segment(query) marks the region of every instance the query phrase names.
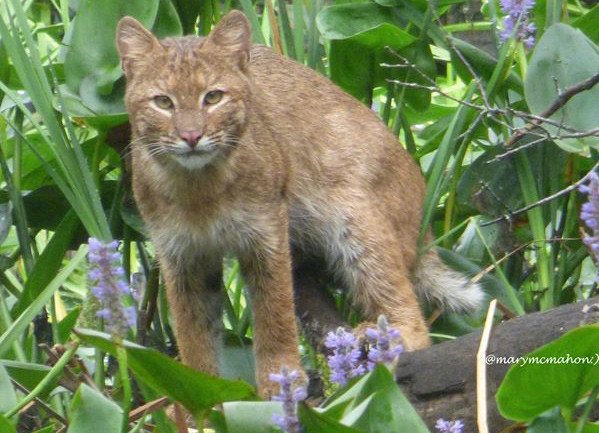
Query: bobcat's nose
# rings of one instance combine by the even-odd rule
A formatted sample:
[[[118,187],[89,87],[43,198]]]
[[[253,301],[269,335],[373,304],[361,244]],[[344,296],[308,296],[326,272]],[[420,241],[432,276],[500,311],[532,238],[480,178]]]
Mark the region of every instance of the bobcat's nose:
[[[203,135],[203,133],[199,131],[187,131],[183,132],[179,133],[180,138],[184,140],[191,148],[195,147]]]

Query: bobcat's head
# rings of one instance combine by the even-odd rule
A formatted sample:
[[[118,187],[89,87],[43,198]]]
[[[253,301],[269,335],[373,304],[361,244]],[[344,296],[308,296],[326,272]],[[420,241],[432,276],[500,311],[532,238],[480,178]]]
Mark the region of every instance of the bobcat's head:
[[[233,11],[223,18],[206,38],[190,37],[173,37],[160,41],[131,16],[122,18],[117,27],[117,47],[127,81],[126,102],[133,133],[133,140],[131,145],[166,165],[174,164],[192,170],[199,169],[227,156],[236,146],[246,125],[251,97],[250,81],[247,75],[251,34],[248,21],[241,12]]]

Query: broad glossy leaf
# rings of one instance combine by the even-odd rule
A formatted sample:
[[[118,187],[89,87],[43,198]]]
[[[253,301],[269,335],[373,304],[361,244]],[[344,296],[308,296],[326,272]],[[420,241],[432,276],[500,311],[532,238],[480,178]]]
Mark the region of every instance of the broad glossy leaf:
[[[254,354],[251,345],[242,346],[236,345],[225,345],[222,349],[219,359],[220,365],[220,371],[223,377],[234,379],[240,379],[255,386],[255,363]]]
[[[159,7],[154,24],[151,31],[159,38],[162,38],[170,36],[180,36],[183,31],[180,19],[176,9],[171,0],[159,0]]]
[[[124,113],[120,114],[83,117],[82,121],[97,129],[105,131],[113,127],[121,125],[128,122],[128,115]]]
[[[196,417],[201,417],[214,405],[222,402],[256,398],[253,388],[245,382],[229,380],[211,376],[184,365],[153,349],[143,347],[126,341],[126,346],[129,367],[136,375],[137,379],[142,381],[150,387],[180,402]],[[76,332],[82,340],[112,354],[116,354],[116,347],[107,334],[89,330],[77,329]]]
[[[124,2],[120,0],[81,0],[76,17],[72,23],[73,28],[70,37],[65,42],[69,48],[65,60],[65,76],[67,85],[74,94],[80,94],[83,101],[89,108],[98,113],[105,113],[110,104],[101,99],[113,96],[122,99],[122,94],[113,90],[114,83],[121,75],[118,56],[115,45],[115,35],[116,25],[120,18],[126,15],[135,17],[147,27],[151,29],[159,8],[159,0],[129,0]],[[112,110],[117,110],[119,106],[113,106]],[[93,42],[89,38],[93,34]],[[121,113],[124,110],[121,104]]]
[[[81,384],[72,401],[70,421],[67,433],[120,433],[121,429],[123,413],[121,408],[115,403],[107,398],[99,392],[91,388],[85,384]]]
[[[0,415],[0,432],[5,433],[17,433],[17,431],[13,425],[1,414]]]
[[[415,433],[428,433],[429,431],[424,423],[395,382],[392,374],[387,368],[378,364],[375,369],[364,376],[347,388],[336,394],[324,407],[322,413],[333,418],[341,417],[340,421],[344,424],[354,427],[362,431],[382,431],[391,433],[396,432],[401,433],[407,431]],[[339,410],[339,406],[343,406],[343,410]]]
[[[514,176],[515,166],[512,158],[497,158],[505,152],[505,147],[495,146],[486,151],[472,162],[462,175],[458,184],[457,197],[460,204],[471,207],[482,213],[495,216],[504,214],[507,209],[514,210],[525,204],[520,191],[518,178]],[[522,150],[527,156],[536,180],[536,184],[545,187],[541,194],[548,195],[554,192],[548,189],[551,184],[550,178],[561,172],[568,154],[553,144],[547,144]],[[530,138],[524,137],[522,144],[529,142]]]
[[[81,311],[81,307],[79,306],[68,313],[58,324],[58,334],[61,344],[67,341],[70,334],[77,322],[77,320]]]
[[[452,38],[452,42],[466,60],[472,67],[478,76],[482,77],[486,82],[490,79],[497,65],[497,60],[487,53],[476,47],[458,38]],[[520,94],[523,94],[523,84],[521,79],[514,71],[510,71],[506,78],[504,83],[500,83],[500,86],[504,86]],[[452,65],[455,66],[457,72],[464,82],[469,82],[474,78],[458,56],[452,52]]]
[[[520,421],[529,421],[555,406],[560,406],[571,410],[582,396],[599,383],[599,366],[597,348],[599,344],[599,325],[589,325],[569,332],[560,338],[528,354],[520,363],[512,366],[506,375],[496,395],[497,404],[502,415],[507,418]]]
[[[562,23],[556,23],[546,31],[537,45],[530,61],[525,84],[525,96],[532,113],[541,114],[557,99],[558,93],[569,87],[586,80],[599,71],[599,51],[595,44],[586,37],[582,32]],[[596,114],[599,110],[599,85],[578,94],[568,101],[564,106],[551,116],[551,119],[581,131],[594,129],[599,127],[599,118]],[[583,138],[570,138],[555,140],[559,146],[570,152],[588,152],[588,147],[599,148],[599,137],[585,137]],[[559,132],[556,126],[544,125],[547,129],[555,134]]]
[[[326,7],[317,15],[317,25],[322,35],[331,41],[330,60],[331,79],[357,98],[369,102],[372,97],[372,91],[374,87],[386,85],[386,78],[405,79],[407,72],[402,70],[382,68],[380,63],[397,64],[399,59],[386,51],[385,46],[399,52],[415,42],[416,38],[396,25],[392,9],[372,3],[352,3]],[[433,63],[428,46],[414,44],[411,50],[401,53],[417,65],[428,75],[433,72]],[[425,92],[410,92],[405,94],[409,103],[414,98],[414,107],[418,109],[426,108],[430,102],[430,95]],[[413,74],[413,79],[417,79],[417,74]]]
[[[185,0],[173,0],[173,3],[177,11],[182,26],[182,30],[184,34],[190,34],[194,32],[196,23],[202,2]]]
[[[538,417],[531,423],[526,431],[528,433],[570,433],[570,432],[559,408],[555,408]]]
[[[282,402],[237,402],[227,402],[223,404],[223,410],[227,431],[232,432],[255,433],[263,433],[273,431],[276,425],[272,419],[275,414],[279,415],[283,414]]]
[[[597,25],[599,18],[599,5],[595,5],[592,9],[582,16],[572,22],[572,26],[580,30],[590,39],[595,43],[599,43],[599,26]]]
[[[0,363],[0,414],[8,411],[17,405],[17,400],[15,391],[7,371],[4,366]]]
[[[32,390],[46,375],[51,368],[45,365],[7,360],[0,361],[0,366],[3,366],[13,379],[26,388]],[[52,387],[48,387],[49,391]]]
[[[302,426],[305,430],[306,433],[357,433],[364,430],[359,430],[340,423],[340,422],[317,411],[305,404],[299,404],[298,411]]]

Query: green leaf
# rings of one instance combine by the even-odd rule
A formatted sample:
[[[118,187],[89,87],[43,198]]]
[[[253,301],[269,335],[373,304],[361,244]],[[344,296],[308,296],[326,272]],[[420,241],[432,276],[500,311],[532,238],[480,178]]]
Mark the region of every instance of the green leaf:
[[[452,38],[452,44],[456,47],[478,75],[488,82],[491,78],[498,63],[497,59],[480,49],[458,38]],[[457,72],[464,82],[468,83],[474,78],[458,56],[452,52],[451,55],[452,62],[450,63],[455,67]],[[521,79],[514,71],[510,71],[504,81],[500,86],[505,86],[520,94],[523,94],[523,84]]]
[[[555,408],[538,417],[531,423],[526,431],[528,433],[570,433],[570,432],[559,408]]]
[[[0,366],[3,366],[14,380],[29,390],[32,390],[47,374],[50,370],[50,367],[40,364],[29,363],[6,360],[0,361]]]
[[[478,212],[494,216],[503,215],[507,209],[518,209],[526,204],[521,194],[517,177],[513,175],[515,169],[513,159],[509,158],[495,159],[505,152],[505,148],[494,146],[487,150],[475,159],[463,173],[458,184],[457,197],[460,204],[476,209]],[[534,174],[536,185],[546,187],[540,193],[544,196],[555,192],[548,189],[551,184],[550,179],[555,173],[560,171],[566,163],[568,154],[558,147],[551,144],[521,150],[527,156]],[[522,138],[524,144],[536,138],[526,136]]]
[[[5,433],[17,433],[17,431],[13,425],[1,414],[0,415],[0,432]]]
[[[573,27],[578,29],[582,31],[589,38],[595,43],[599,43],[599,27],[597,23],[599,19],[599,5],[595,5],[592,9],[582,16],[571,23]]]
[[[81,306],[78,306],[68,313],[58,324],[58,336],[60,341],[56,343],[63,343],[67,341],[71,332],[77,323],[77,320],[81,311]]]
[[[195,30],[195,24],[198,18],[199,13],[202,2],[197,1],[181,0],[173,0],[173,3],[177,11],[182,26],[182,30],[184,34],[192,34]]]
[[[227,427],[225,418],[223,413],[224,411],[224,406],[229,403],[225,403],[223,406],[223,411],[215,410],[211,410],[209,414],[208,419],[216,433],[229,433]]]
[[[396,63],[396,58],[386,51],[385,46],[397,51],[415,42],[416,38],[395,25],[392,10],[372,3],[352,3],[326,7],[319,12],[316,21],[322,36],[331,40],[330,57],[330,71],[332,80],[354,96],[369,103],[372,97],[372,91],[374,87],[385,85],[387,78],[398,78],[398,71],[391,69],[381,68],[380,63]]]
[[[324,407],[322,413],[333,418],[340,418],[341,423],[354,427],[361,431],[394,432],[428,433],[429,431],[424,423],[395,382],[392,374],[385,366],[377,365],[374,369],[347,388],[336,394]]]
[[[582,32],[562,23],[558,23],[553,25],[546,31],[537,45],[530,61],[525,84],[525,91],[526,100],[533,114],[542,114],[558,97],[558,92],[562,92],[566,88],[586,80],[599,71],[599,52],[595,44],[586,37]],[[599,110],[599,85],[580,93],[571,99],[550,118],[554,120],[580,131],[591,130],[599,127],[599,119],[596,115]],[[588,146],[599,148],[599,137],[584,137],[555,140],[558,145],[569,152],[588,152]],[[559,132],[557,127],[549,125],[543,125],[550,131],[555,134]]]
[[[303,403],[298,406],[298,411],[302,427],[304,427],[306,433],[357,433],[361,431],[342,424],[335,420],[315,410],[307,405]]]
[[[253,388],[244,382],[217,378],[184,365],[153,349],[143,347],[132,343],[125,342],[129,367],[136,375],[138,379],[144,382],[150,387],[180,402],[197,418],[202,418],[205,413],[216,404],[228,401],[256,398]],[[112,354],[116,354],[116,347],[107,334],[83,329],[75,329],[76,334],[84,341]]]
[[[158,38],[162,38],[172,36],[181,36],[183,32],[182,25],[175,7],[170,0],[159,0],[159,7],[152,31]]]
[[[241,379],[255,386],[255,362],[253,350],[251,344],[243,346],[227,344],[222,348],[219,358],[219,370],[224,378]]]
[[[21,297],[11,313],[13,317],[16,317],[24,311],[39,295],[56,275],[62,264],[62,261],[80,224],[79,220],[75,212],[71,210],[66,215],[54,233],[50,241],[36,262],[34,267],[25,284],[23,293]]]
[[[39,295],[35,299],[12,324],[0,337],[0,357],[10,349],[12,345],[20,335],[30,324],[33,319],[46,304],[68,277],[77,267],[86,255],[87,251],[87,247],[81,247],[78,251],[71,259],[65,267],[53,278]]]
[[[558,405],[571,411],[583,395],[599,383],[599,366],[597,362],[599,342],[599,325],[589,325],[569,332],[557,340],[530,353],[517,364],[512,366],[505,377],[496,395],[499,410],[504,417],[519,421],[527,421]]]
[[[118,0],[81,0],[76,17],[72,23],[72,33],[69,38],[65,39],[65,43],[69,48],[64,62],[66,83],[73,93],[80,94],[84,103],[93,110],[99,112],[104,112],[107,106],[99,103],[102,98],[114,94],[122,99],[122,93],[113,91],[114,82],[122,75],[119,64],[119,59],[114,42],[116,25],[120,18],[126,15],[133,16],[141,22],[148,28],[152,28],[159,8],[159,0],[129,0],[125,2]],[[172,18],[165,18],[166,27],[170,25]],[[93,43],[90,43],[90,35],[93,35]]]
[[[583,428],[582,433],[599,433],[599,425],[594,423],[586,423]],[[576,431],[576,430],[578,423],[576,422],[568,422],[569,430],[566,431],[568,432],[572,432]],[[540,431],[539,431],[539,433],[545,433]]]
[[[50,426],[45,427],[35,431],[32,433],[54,433],[55,429],[54,426],[50,425]]]
[[[4,366],[0,363],[0,414],[8,411],[17,405],[17,399],[15,391],[7,371]]]
[[[282,402],[228,402],[223,404],[223,410],[227,431],[232,432],[256,433],[271,432],[276,425],[272,421],[273,415],[283,415]]]
[[[72,401],[70,421],[67,433],[120,433],[121,429],[123,413],[121,408],[115,403],[107,398],[99,392],[91,388],[85,384],[81,384]]]

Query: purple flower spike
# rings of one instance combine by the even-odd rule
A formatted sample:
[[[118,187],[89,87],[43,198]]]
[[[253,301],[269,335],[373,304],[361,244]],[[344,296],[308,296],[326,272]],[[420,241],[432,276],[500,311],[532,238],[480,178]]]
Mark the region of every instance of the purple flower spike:
[[[355,336],[350,332],[345,331],[342,327],[339,327],[336,332],[329,332],[325,341],[326,348],[333,349],[333,354],[328,357],[328,364],[331,371],[330,381],[338,383],[342,386],[346,384],[349,379],[360,375],[366,372],[363,365],[359,364],[360,352]]]
[[[136,311],[134,307],[127,308],[123,305],[122,296],[130,294],[130,287],[123,281],[124,271],[120,265],[121,261],[121,255],[117,250],[118,242],[114,241],[108,244],[104,244],[97,239],[91,237],[88,242],[89,248],[88,258],[90,266],[88,276],[91,286],[90,292],[99,300],[102,308],[95,312],[97,316],[105,320],[108,329],[115,335],[123,337],[127,329],[135,325],[136,321]]]
[[[513,36],[516,40],[524,43],[529,48],[533,48],[535,41],[535,34],[536,28],[534,24],[529,22],[529,14],[535,3],[535,0],[500,0],[502,13],[506,14],[503,21],[504,30],[500,31],[500,37],[502,42]]]
[[[446,421],[443,419],[438,419],[436,423],[435,427],[439,433],[462,433],[464,425],[461,420],[451,421]]]
[[[368,370],[371,371],[377,363],[390,364],[404,351],[403,345],[395,343],[400,339],[400,332],[397,330],[388,326],[388,322],[385,316],[381,315],[378,319],[377,324],[378,329],[368,328],[366,331],[366,336],[370,341],[370,345],[368,355]]]
[[[580,217],[592,231],[592,235],[584,235],[583,242],[588,245],[595,257],[595,262],[599,264],[599,175],[593,171],[589,176],[590,182],[586,185],[579,187],[579,190],[584,193],[588,194],[588,201],[582,205]]]
[[[286,433],[300,433],[302,430],[297,414],[297,403],[303,400],[308,396],[305,388],[296,384],[301,375],[295,370],[290,371],[284,366],[279,374],[272,373],[268,376],[271,381],[276,382],[280,385],[280,393],[271,398],[275,401],[281,401],[283,404],[284,415],[273,415],[273,421]]]

